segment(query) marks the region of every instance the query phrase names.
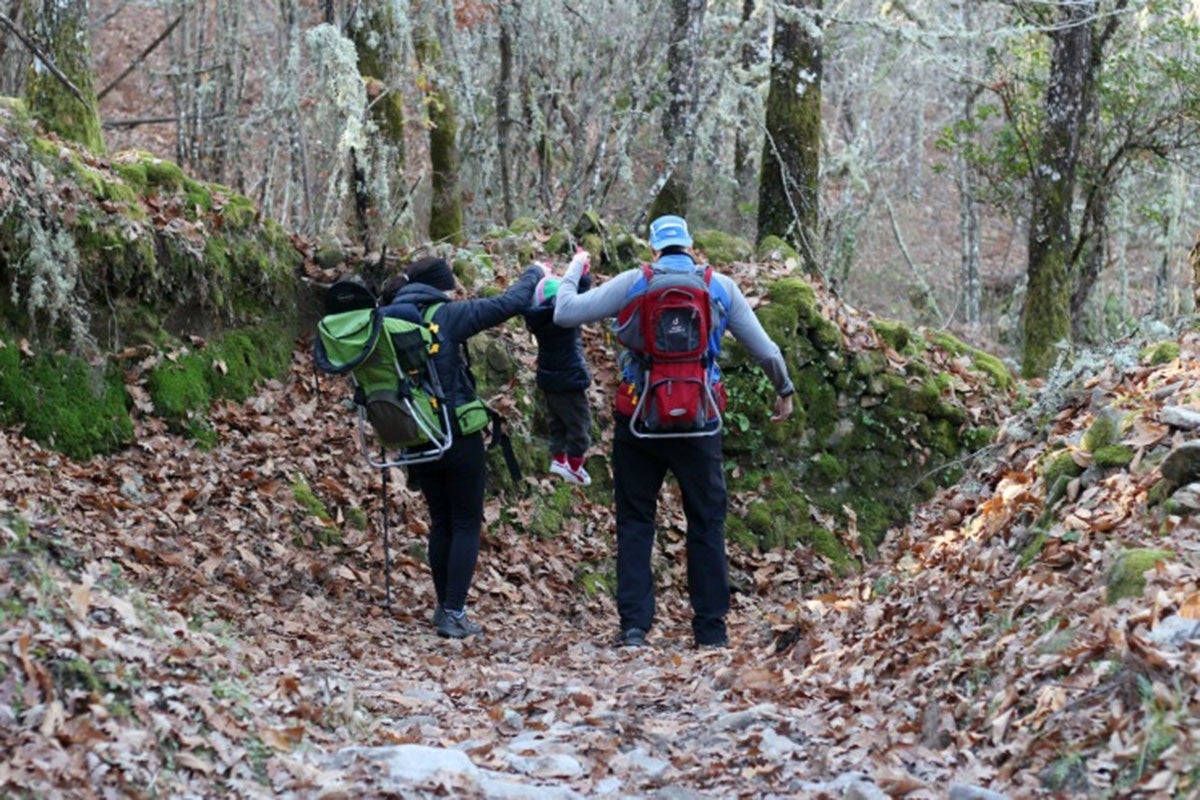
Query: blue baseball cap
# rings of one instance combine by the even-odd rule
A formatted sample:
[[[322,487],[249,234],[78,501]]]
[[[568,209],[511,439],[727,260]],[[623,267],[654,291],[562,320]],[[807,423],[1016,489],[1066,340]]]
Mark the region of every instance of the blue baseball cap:
[[[651,224],[649,230],[651,248],[656,251],[661,251],[667,247],[672,246],[692,247],[693,241],[688,231],[686,220],[680,217],[667,214],[656,219]]]

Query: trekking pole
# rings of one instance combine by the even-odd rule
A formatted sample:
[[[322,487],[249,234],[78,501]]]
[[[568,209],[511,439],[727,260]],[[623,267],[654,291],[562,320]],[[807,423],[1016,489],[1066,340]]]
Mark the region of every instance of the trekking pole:
[[[385,608],[391,610],[390,571],[390,554],[388,520],[388,467],[382,467],[382,484],[381,497],[384,551],[385,555]]]

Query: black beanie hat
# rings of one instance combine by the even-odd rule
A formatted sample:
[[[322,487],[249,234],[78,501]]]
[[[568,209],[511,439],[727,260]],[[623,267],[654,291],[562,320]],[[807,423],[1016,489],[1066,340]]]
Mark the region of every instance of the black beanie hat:
[[[404,271],[410,282],[422,283],[443,291],[452,291],[455,287],[455,280],[454,275],[450,267],[444,259],[433,256],[418,259]]]

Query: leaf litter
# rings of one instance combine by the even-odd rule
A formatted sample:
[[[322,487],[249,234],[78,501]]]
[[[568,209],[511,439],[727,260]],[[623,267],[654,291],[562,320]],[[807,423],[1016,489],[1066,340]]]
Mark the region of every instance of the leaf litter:
[[[313,382],[306,355],[298,353],[290,379],[212,413],[221,441],[209,451],[169,434],[135,407],[140,443],[116,456],[75,463],[4,429],[0,439],[0,701],[0,790],[20,796],[361,797],[490,793],[464,764],[396,788],[367,755],[389,747],[464,754],[478,774],[507,777],[531,796],[651,795],[676,790],[714,797],[835,797],[855,783],[892,797],[939,798],[956,782],[1010,795],[1170,797],[1198,791],[1198,641],[1163,646],[1151,634],[1167,618],[1200,619],[1200,522],[1151,500],[1163,450],[1191,436],[1161,421],[1164,406],[1200,404],[1200,337],[1188,332],[1179,358],[1166,365],[1107,369],[1042,423],[1030,413],[1007,424],[984,466],[919,508],[859,574],[840,578],[809,551],[730,552],[735,584],[728,650],[691,650],[678,500],[663,509],[659,554],[659,620],[648,648],[614,649],[616,612],[611,597],[582,590],[579,571],[614,555],[612,511],[579,492],[563,532],[544,540],[523,532],[538,503],[491,499],[471,607],[487,635],[460,643],[437,639],[428,624],[432,592],[423,561],[424,505],[399,474],[390,483],[391,609],[384,609],[383,548],[379,528],[380,475],[361,462],[340,387]],[[1075,448],[1103,404],[1125,412],[1124,443],[1139,454],[1130,467],[1094,471],[1050,504],[1042,476],[1048,454]],[[1172,549],[1179,557],[1155,563],[1142,596],[1107,604],[1106,575],[1120,548]],[[316,515],[294,497],[302,479],[326,511]]]

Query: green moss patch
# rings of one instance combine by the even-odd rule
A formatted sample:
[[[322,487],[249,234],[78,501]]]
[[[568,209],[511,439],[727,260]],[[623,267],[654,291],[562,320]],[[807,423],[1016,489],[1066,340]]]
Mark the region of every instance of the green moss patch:
[[[701,251],[709,263],[716,265],[726,265],[738,261],[747,261],[754,256],[754,248],[749,242],[743,239],[718,230],[705,229],[695,231],[693,235],[695,247]]]
[[[250,396],[261,380],[282,376],[289,366],[293,343],[290,336],[281,337],[273,327],[262,326],[232,332],[200,349],[181,353],[166,359],[149,373],[147,382],[156,413],[171,424],[173,430],[205,439],[207,410],[214,400],[227,399],[240,402]]]
[[[1139,355],[1142,363],[1152,366],[1156,366],[1172,362],[1180,356],[1180,345],[1174,341],[1165,341],[1143,348]]]
[[[912,329],[903,323],[885,320],[872,320],[870,324],[883,340],[894,350],[900,353],[906,352],[909,346],[914,340]]]
[[[1120,551],[1107,575],[1107,598],[1110,605],[1124,598],[1141,596],[1144,591],[1146,582],[1144,573],[1153,568],[1158,562],[1176,559],[1176,553],[1167,550],[1135,548]]]
[[[1086,450],[1094,453],[1102,448],[1112,445],[1118,442],[1120,438],[1120,425],[1115,414],[1108,412],[1102,412],[1093,422],[1085,433],[1082,440],[1082,447]]]
[[[1014,383],[1011,373],[998,358],[968,345],[945,331],[939,331],[931,335],[932,341],[938,346],[944,349],[954,356],[967,356],[970,360],[970,368],[989,377],[994,386],[1002,391],[1007,391],[1013,387]]]
[[[94,368],[78,357],[57,353],[25,358],[14,345],[0,341],[0,405],[0,421],[7,425],[21,425],[24,436],[80,460],[116,450],[133,440],[133,428],[128,412],[128,397],[119,371],[112,367]]]
[[[1122,445],[1107,445],[1096,449],[1093,455],[1093,465],[1104,468],[1125,468],[1132,462],[1135,454],[1132,448]]]

